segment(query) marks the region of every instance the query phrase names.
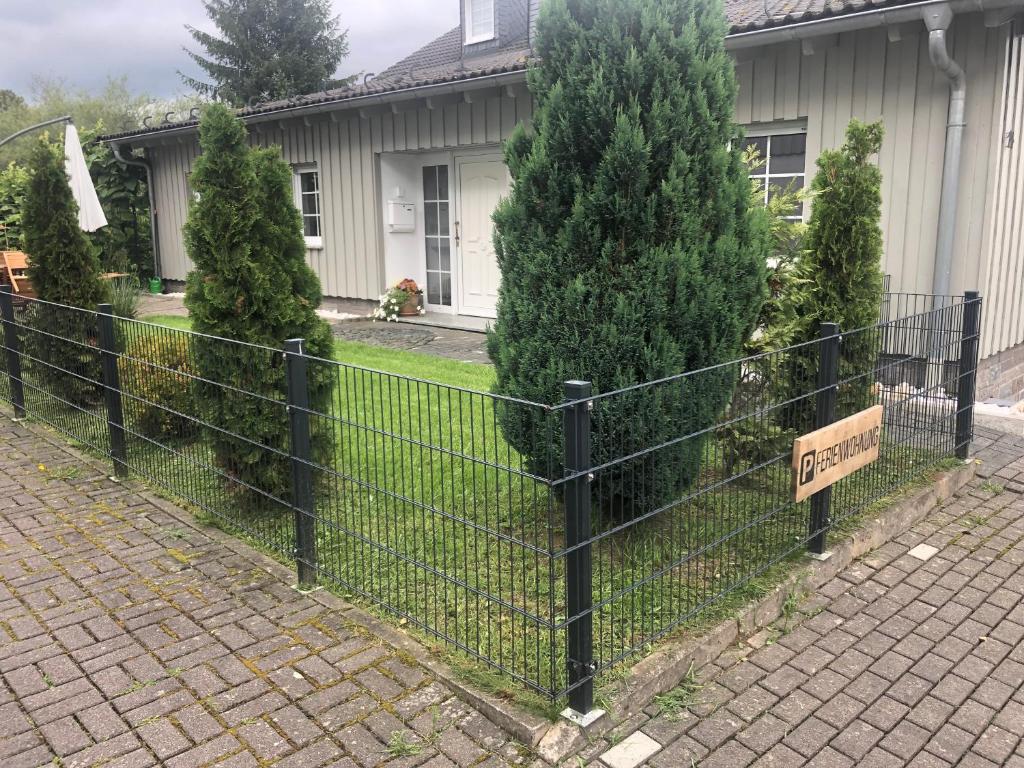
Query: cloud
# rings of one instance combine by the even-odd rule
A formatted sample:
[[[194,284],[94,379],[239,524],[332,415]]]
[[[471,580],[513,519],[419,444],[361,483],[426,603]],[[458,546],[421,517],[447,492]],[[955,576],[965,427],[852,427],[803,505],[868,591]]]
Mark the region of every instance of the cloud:
[[[185,29],[186,24],[213,31],[200,0],[0,0],[0,16],[4,27],[3,64],[0,85],[27,95],[33,78],[39,76],[64,79],[70,86],[92,90],[102,86],[108,77],[127,76],[130,89],[163,98],[187,91],[176,71],[201,75],[182,49],[193,42]],[[338,70],[341,75],[363,72],[378,72],[458,24],[458,0],[373,0],[361,3],[333,2],[343,28],[349,28],[350,54]]]

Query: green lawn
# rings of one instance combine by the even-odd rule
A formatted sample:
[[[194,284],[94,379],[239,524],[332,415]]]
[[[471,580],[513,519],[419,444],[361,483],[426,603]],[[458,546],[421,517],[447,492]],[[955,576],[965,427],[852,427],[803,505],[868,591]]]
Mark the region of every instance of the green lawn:
[[[345,594],[383,603],[404,625],[452,640],[465,654],[490,659],[536,687],[558,689],[565,683],[565,627],[551,628],[566,620],[563,509],[548,484],[526,474],[522,459],[503,439],[494,400],[486,395],[495,377],[492,367],[338,340],[334,357],[341,365],[319,363],[333,379],[332,398],[323,415],[311,415],[312,427],[334,432],[333,462],[314,470],[317,480],[316,537],[321,580]],[[717,609],[724,593],[750,588],[776,561],[802,553],[809,504],[791,505],[788,457],[781,457],[739,478],[727,469],[720,440],[706,443],[701,475],[688,498],[644,523],[607,536],[592,546],[595,654],[602,666],[652,641],[686,617]],[[294,545],[292,513],[285,508],[256,511],[217,465],[200,425],[191,420],[175,437],[155,440],[132,434],[128,446],[131,469],[220,522],[287,558]],[[892,445],[875,465],[843,482],[835,494],[847,506],[883,495],[944,455],[942,451]],[[79,441],[103,450],[107,439],[102,407],[66,413],[42,392],[32,390],[32,409]],[[140,333],[187,342],[188,318],[157,316],[145,320],[168,330],[137,326]],[[549,428],[561,414],[533,408],[539,429]],[[126,403],[129,430],[136,422]],[[596,529],[616,522],[595,520]]]

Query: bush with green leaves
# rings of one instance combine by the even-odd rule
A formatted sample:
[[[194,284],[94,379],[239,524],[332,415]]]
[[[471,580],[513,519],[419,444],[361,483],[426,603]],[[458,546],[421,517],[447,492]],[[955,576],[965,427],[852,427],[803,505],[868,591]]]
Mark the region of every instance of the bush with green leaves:
[[[192,412],[192,391],[195,369],[192,362],[189,334],[176,332],[162,331],[155,333],[134,333],[125,344],[124,354],[118,359],[121,388],[130,396],[125,398],[124,407],[130,430],[146,437],[172,440],[190,437],[194,431],[194,422],[188,417]]]
[[[109,145],[95,140],[106,131],[102,122],[81,133],[85,158],[102,208],[109,224],[90,234],[90,240],[98,250],[101,263],[105,271],[131,274],[145,279],[153,274],[153,258],[148,195],[145,170],[139,167],[123,164],[115,158]]]
[[[23,241],[22,214],[29,181],[29,174],[27,169],[12,162],[0,172],[0,250],[22,250],[24,246]]]
[[[496,393],[543,402],[558,402],[565,379],[586,379],[600,393],[715,364],[741,356],[743,342],[753,330],[765,292],[764,266],[769,245],[764,213],[750,203],[750,184],[733,115],[736,91],[733,63],[723,46],[727,25],[720,0],[552,0],[542,6],[537,28],[537,62],[527,74],[535,105],[532,128],[517,127],[505,147],[505,157],[513,179],[512,191],[495,212],[495,245],[502,276],[496,322],[488,340],[497,375]],[[709,428],[730,400],[737,372],[729,366],[672,385],[639,389],[596,404],[592,459],[599,463]],[[697,477],[703,452],[703,439],[691,438],[602,473],[597,500],[611,515],[627,517],[669,502]],[[538,427],[521,409],[503,408],[499,413],[506,438],[542,474],[561,471],[560,437]]]
[[[881,146],[883,131],[882,123],[865,124],[855,119],[848,125],[845,143],[838,149],[823,151],[817,162],[818,169],[809,191],[814,203],[806,234],[806,251],[799,260],[798,273],[804,285],[793,297],[793,313],[797,321],[792,343],[811,342],[819,337],[820,322],[836,322],[844,333],[867,327],[878,323],[883,290],[881,212],[881,172],[874,160]],[[840,380],[846,382],[838,391],[838,414],[843,417],[872,404],[877,358],[877,337],[871,333],[844,334],[840,350]],[[807,354],[793,354],[791,381],[805,389],[816,381],[818,354],[813,346]],[[814,399],[805,397],[792,408],[788,420],[792,426],[805,431],[813,421]]]
[[[25,195],[22,219],[24,241],[29,258],[28,276],[39,299],[49,303],[92,311],[109,299],[108,287],[100,278],[100,268],[96,253],[79,227],[78,210],[65,172],[62,152],[44,136],[37,142],[29,160],[30,181]],[[43,304],[32,304],[26,324],[32,329],[27,335],[26,345],[37,375],[46,382],[52,394],[76,406],[100,402],[102,375],[100,356],[95,348],[97,328],[90,314]]]
[[[293,202],[290,170],[277,149],[251,149],[243,125],[226,106],[216,104],[205,107],[200,124],[201,152],[190,179],[195,194],[185,227],[185,245],[194,267],[187,280],[185,300],[196,332],[280,350],[288,338],[304,338],[306,354],[330,359],[333,341],[329,326],[315,314],[321,300],[319,280],[307,264],[300,215]],[[289,500],[288,426],[285,411],[276,403],[284,399],[286,388],[285,366],[281,355],[200,336],[194,340],[195,364],[199,378],[227,386],[199,383],[193,388],[197,407],[203,419],[214,427],[207,432],[218,465],[233,481],[229,487],[255,506],[265,505],[266,495]],[[326,366],[311,366],[309,392],[311,408],[325,410],[331,387]],[[313,431],[313,460],[325,461],[332,442],[328,430]]]
[[[783,380],[788,369],[784,356],[772,353],[791,345],[800,325],[796,310],[802,295],[807,289],[808,280],[800,274],[800,258],[803,250],[806,227],[797,216],[806,196],[803,190],[792,186],[777,190],[764,203],[764,190],[759,181],[752,184],[752,205],[765,207],[770,235],[771,253],[766,264],[767,298],[763,305],[754,332],[744,344],[744,354],[748,359],[743,368],[729,407],[727,423],[715,431],[722,445],[722,463],[729,474],[765,463],[786,452],[797,433],[779,422],[780,411],[771,407],[786,399],[787,385]],[[745,155],[747,165],[754,168],[762,161],[751,148]]]

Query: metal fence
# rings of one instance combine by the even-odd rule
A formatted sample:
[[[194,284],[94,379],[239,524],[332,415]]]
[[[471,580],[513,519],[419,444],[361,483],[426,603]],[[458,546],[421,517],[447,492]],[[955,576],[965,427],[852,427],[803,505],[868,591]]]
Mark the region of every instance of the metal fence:
[[[3,344],[0,398],[12,405],[16,418],[31,416],[111,460],[117,475],[139,474],[227,527],[296,562],[300,583],[330,582],[553,699],[565,697],[577,712],[592,708],[594,676],[639,651],[783,561],[806,550],[823,551],[830,527],[901,486],[943,457],[966,456],[971,437],[981,299],[975,294],[949,298],[887,293],[878,325],[844,332],[827,323],[816,341],[610,392],[592,393],[588,382],[567,382],[561,404],[535,403],[307,356],[298,339],[277,350],[114,317],[107,306],[94,312],[29,300],[16,304],[2,292]],[[793,503],[791,459],[793,438],[878,402],[885,408],[879,460],[802,503]]]

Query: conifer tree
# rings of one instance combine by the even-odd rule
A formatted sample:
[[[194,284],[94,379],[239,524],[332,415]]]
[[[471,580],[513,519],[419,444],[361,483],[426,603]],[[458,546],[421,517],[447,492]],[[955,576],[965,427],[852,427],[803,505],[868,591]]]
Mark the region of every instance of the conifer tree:
[[[23,203],[22,222],[24,244],[29,258],[28,276],[38,297],[49,304],[31,304],[26,324],[35,330],[27,334],[26,342],[38,377],[46,381],[51,394],[77,406],[99,402],[102,391],[101,358],[95,351],[96,329],[91,315],[56,305],[95,311],[98,304],[109,301],[108,287],[100,278],[100,265],[97,255],[79,226],[77,205],[72,194],[59,145],[52,144],[45,135],[35,145],[29,158],[29,180]]]
[[[207,14],[219,31],[220,37],[187,25],[188,32],[204,50],[205,55],[186,49],[186,53],[209,75],[211,83],[182,75],[184,82],[204,95],[213,96],[238,106],[243,106],[255,100],[279,99],[319,91],[348,81],[331,81],[338,66],[348,52],[347,31],[339,31],[338,17],[332,16],[330,0],[203,0]]]
[[[818,339],[820,322],[838,322],[841,331],[854,331],[878,323],[883,290],[881,214],[881,173],[873,159],[881,147],[883,128],[881,123],[866,124],[854,119],[848,126],[845,143],[838,149],[824,151],[817,161],[818,170],[810,189],[813,207],[806,233],[806,253],[800,258],[799,271],[805,286],[796,294],[798,327],[794,343],[808,342]],[[838,405],[840,417],[870,405],[876,360],[877,338],[871,332],[845,334],[840,349],[840,381],[847,381],[839,390]],[[797,355],[794,382],[813,382],[817,363],[816,355]],[[813,402],[808,401],[796,426],[807,428]]]
[[[708,366],[738,357],[758,315],[765,289],[764,265],[769,245],[763,212],[750,206],[750,184],[733,115],[736,92],[733,64],[723,45],[727,27],[720,0],[549,0],[542,7],[537,29],[538,62],[527,74],[535,105],[532,129],[516,128],[504,150],[514,186],[495,214],[495,244],[502,275],[497,319],[488,343],[497,370],[497,393],[557,403],[565,379],[587,379],[599,393]],[[729,366],[670,385],[645,388],[596,403],[592,460],[599,462],[656,446],[711,426],[728,401],[738,372]],[[697,476],[703,441],[694,437],[602,474],[598,500],[618,517],[639,514],[670,501]],[[505,436],[542,473],[557,472],[561,462],[560,444],[515,408],[500,409]]]
[[[44,137],[37,142],[29,160],[29,178],[22,217],[24,243],[30,258],[29,277],[39,298],[49,302],[92,310],[107,299],[107,288],[100,278],[99,258],[79,226],[77,204],[74,199],[64,167],[63,157],[59,147]]]
[[[200,125],[201,154],[190,179],[197,198],[191,205],[185,228],[185,244],[195,269],[188,276],[185,299],[196,332],[279,349],[288,338],[305,338],[308,355],[330,358],[332,341],[329,326],[315,314],[321,299],[319,281],[306,263],[300,216],[292,200],[290,171],[277,150],[253,150],[247,145],[245,129],[224,105],[214,104],[205,108]],[[257,444],[288,452],[288,426],[284,410],[271,401],[282,401],[286,388],[285,369],[280,355],[269,356],[260,350],[197,336],[193,345],[200,378],[246,391],[267,399],[208,384],[195,387],[199,413],[216,428],[208,432],[219,466],[236,481],[231,488],[248,497],[251,504],[264,505],[266,495],[245,492],[246,484],[281,499],[289,499],[289,468],[287,459],[276,452],[256,449]],[[311,407],[322,409],[330,390],[326,372],[312,365],[310,391]],[[315,461],[330,447],[328,434],[314,434]]]

